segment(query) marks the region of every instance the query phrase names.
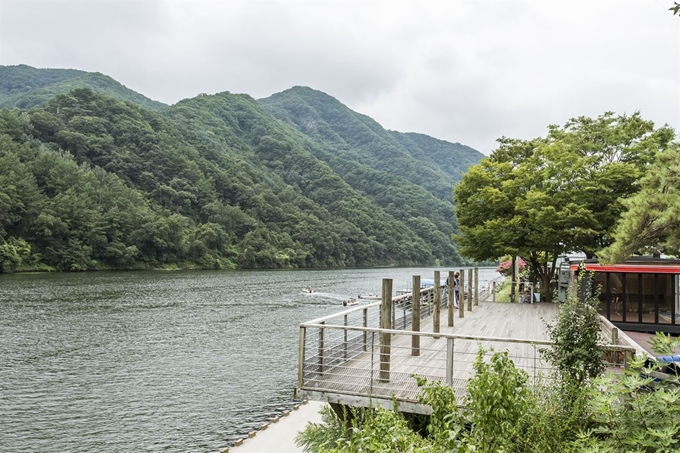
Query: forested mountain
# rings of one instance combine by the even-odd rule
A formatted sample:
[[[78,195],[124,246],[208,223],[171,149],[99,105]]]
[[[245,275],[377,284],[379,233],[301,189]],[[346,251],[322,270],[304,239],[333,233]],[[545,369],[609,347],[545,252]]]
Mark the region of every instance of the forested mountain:
[[[272,103],[229,93],[187,99],[158,112],[85,89],[77,89],[28,110],[0,110],[0,270],[46,268],[67,270],[153,267],[257,268],[451,264],[461,262],[450,236],[455,229],[451,197],[443,199],[427,187],[437,187],[436,177],[456,180],[442,171],[446,158],[445,142],[428,149],[425,135],[405,146],[399,143],[412,135],[387,132],[369,118],[349,111],[348,122],[355,116],[362,134],[366,128],[374,130],[377,150],[367,143],[350,145],[350,136],[335,132],[336,141],[304,133],[290,117],[282,121],[271,115]],[[412,182],[413,174],[422,175],[422,185]],[[323,122],[330,129],[343,126],[338,122]],[[419,152],[437,164],[416,159]],[[472,150],[466,158],[473,159],[476,151]],[[395,167],[384,161],[394,158]]]
[[[461,180],[463,174],[467,168],[471,165],[477,164],[483,156],[480,152],[459,143],[453,143],[431,137],[427,135],[415,133],[403,133],[395,131],[389,131],[406,150],[419,162],[427,162],[438,167],[454,180],[454,184]]]
[[[305,87],[295,87],[259,101],[276,117],[289,124],[314,141],[315,145],[310,148],[316,157],[328,163],[333,170],[355,189],[365,194],[376,204],[406,224],[447,256],[455,253],[450,237],[456,230],[452,190],[466,168],[480,160],[482,155],[477,151],[459,144],[454,144],[418,134],[404,134],[388,131],[370,118],[352,111],[336,99],[322,92]]]
[[[71,69],[40,69],[25,65],[16,66],[0,66],[0,107],[11,107],[28,108],[40,105],[51,99],[57,94],[64,94],[78,88],[88,88],[96,92],[122,100],[126,100],[151,109],[160,109],[166,105],[150,99],[134,91],[129,89],[113,79],[100,73],[92,73]]]
[[[402,137],[409,134],[390,133],[371,118],[354,112],[334,98],[322,92],[305,87],[295,87],[260,101],[270,112],[283,121],[296,127],[299,131],[322,144],[324,150],[330,152],[343,161],[350,161],[404,180],[421,187],[447,203],[452,203],[452,188],[460,178],[460,172],[449,173],[436,158],[442,156],[436,156],[427,149],[420,148],[414,140],[409,141]],[[470,148],[448,143],[449,147],[447,159],[448,163],[462,154],[467,165],[478,162],[481,158],[482,154]],[[421,158],[413,157],[420,152]],[[439,142],[439,148],[446,142]]]

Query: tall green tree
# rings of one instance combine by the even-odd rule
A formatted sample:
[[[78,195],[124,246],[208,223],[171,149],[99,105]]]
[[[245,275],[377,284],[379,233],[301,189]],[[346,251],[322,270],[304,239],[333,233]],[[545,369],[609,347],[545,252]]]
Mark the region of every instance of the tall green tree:
[[[673,142],[668,149],[659,154],[645,177],[640,182],[641,190],[633,197],[625,201],[628,210],[621,219],[614,234],[615,242],[599,254],[601,258],[616,261],[621,261],[634,253],[661,252],[671,255],[680,255],[680,193],[680,142]]]
[[[549,125],[547,136],[530,140],[501,138],[499,148],[477,165],[470,167],[455,189],[456,213],[461,234],[457,236],[463,254],[477,260],[497,259],[505,255],[520,256],[526,261],[532,272],[541,282],[545,298],[550,299],[549,283],[554,277],[557,257],[568,252],[582,252],[591,258],[598,251],[612,243],[614,227],[625,207],[622,201],[639,191],[638,181],[659,151],[666,149],[675,135],[670,127],[654,128],[653,122],[644,120],[637,112],[629,116],[608,112],[596,118],[580,117],[570,120],[563,126]]]

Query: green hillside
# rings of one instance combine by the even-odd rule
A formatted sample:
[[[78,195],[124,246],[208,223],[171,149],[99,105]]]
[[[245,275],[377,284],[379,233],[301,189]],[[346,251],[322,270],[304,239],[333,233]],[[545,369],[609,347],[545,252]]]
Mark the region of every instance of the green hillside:
[[[354,112],[336,99],[322,92],[305,87],[295,87],[259,101],[276,117],[293,126],[306,135],[322,144],[324,148],[340,158],[359,163],[392,176],[401,178],[423,188],[445,202],[452,203],[452,188],[469,165],[477,162],[483,157],[481,153],[471,148],[434,139],[429,143],[419,138],[405,139],[418,135],[389,132],[368,116]],[[459,166],[454,162],[460,158]],[[417,156],[417,150],[422,156]]]
[[[428,147],[427,136],[387,132],[371,119],[355,113],[321,92],[317,109],[342,113],[343,121],[318,121],[318,135],[300,127],[302,117],[289,113],[287,102],[256,101],[249,96],[226,93],[198,96],[157,111],[84,89],[76,89],[28,110],[0,109],[0,271],[39,269],[78,270],[97,269],[198,268],[288,268],[457,264],[461,261],[450,235],[456,231],[451,196],[440,198],[436,178],[443,178],[449,194],[459,171],[454,163],[460,156],[447,160],[447,142],[436,141]],[[54,83],[71,79],[67,70],[51,74]],[[370,144],[349,136],[352,128],[372,139]],[[471,160],[476,152],[450,143]],[[322,116],[306,103],[310,115]],[[293,89],[305,93],[319,94],[310,89]],[[416,185],[412,172],[422,177]],[[453,176],[444,173],[449,164]]]
[[[407,149],[413,158],[419,161],[427,162],[437,167],[453,179],[454,184],[461,180],[463,174],[469,166],[476,164],[480,161],[483,156],[481,153],[474,149],[459,143],[453,143],[437,139],[427,135],[415,133],[403,133],[395,131],[389,131],[405,149]]]
[[[354,112],[327,94],[304,87],[296,87],[259,101],[274,115],[308,137],[313,143],[309,148],[314,155],[325,162],[352,187],[365,195],[391,215],[403,222],[434,247],[436,259],[458,255],[449,236],[457,230],[452,197],[452,188],[468,166],[479,161],[483,155],[471,148],[416,134],[403,134],[387,131],[369,117]]]
[[[145,107],[156,110],[166,106],[161,103],[150,99],[128,88],[111,78],[100,73],[93,73],[71,69],[40,69],[24,65],[15,66],[0,66],[0,107],[11,107],[28,108],[40,105],[51,99],[57,94],[64,94],[78,88],[88,88],[96,92],[122,100],[126,100]]]

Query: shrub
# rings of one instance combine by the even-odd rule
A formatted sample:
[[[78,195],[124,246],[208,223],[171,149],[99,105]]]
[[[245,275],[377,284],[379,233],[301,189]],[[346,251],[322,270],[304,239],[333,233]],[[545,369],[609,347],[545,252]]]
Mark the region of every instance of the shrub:
[[[580,388],[590,379],[600,375],[604,372],[605,366],[603,358],[603,340],[601,336],[599,315],[597,311],[598,299],[596,295],[591,295],[590,278],[582,269],[576,281],[577,288],[581,288],[580,296],[574,291],[569,291],[565,302],[559,306],[557,319],[555,325],[547,324],[546,329],[553,344],[551,348],[542,350],[543,354],[556,370],[561,381],[567,390]]]
[[[474,376],[468,381],[467,390],[468,396],[465,407],[465,414],[471,423],[470,438],[468,443],[475,446],[475,451],[494,453],[507,450],[514,442],[520,432],[518,423],[522,415],[533,408],[531,393],[526,386],[528,376],[526,372],[517,368],[509,357],[507,351],[494,353],[488,362],[484,361],[485,349],[480,348],[473,366],[476,372]]]
[[[348,427],[346,423],[337,416],[330,406],[324,405],[320,411],[322,423],[308,423],[304,430],[300,431],[295,438],[296,445],[307,452],[318,452],[323,448],[327,448],[331,449],[337,447],[339,439],[348,437]]]
[[[642,368],[642,361],[638,360],[624,376],[609,374],[595,379],[595,385],[588,390],[587,406],[590,416],[590,426],[580,432],[573,445],[578,451],[585,453],[603,452],[614,453],[677,453],[680,449],[680,388],[672,384],[656,383],[652,385],[653,378],[642,377],[651,371]]]

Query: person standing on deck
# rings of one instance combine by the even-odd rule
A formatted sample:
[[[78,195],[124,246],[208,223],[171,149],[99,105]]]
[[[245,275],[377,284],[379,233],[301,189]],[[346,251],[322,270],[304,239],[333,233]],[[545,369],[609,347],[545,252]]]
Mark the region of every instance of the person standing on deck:
[[[460,274],[459,272],[455,272],[454,277],[454,308],[458,308],[459,304],[460,292]]]

